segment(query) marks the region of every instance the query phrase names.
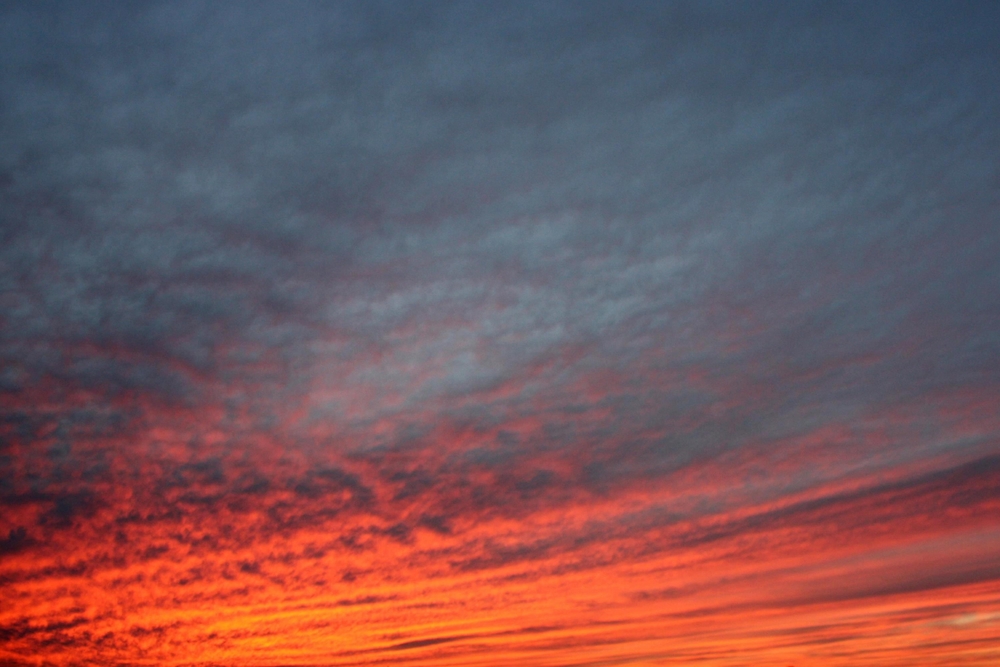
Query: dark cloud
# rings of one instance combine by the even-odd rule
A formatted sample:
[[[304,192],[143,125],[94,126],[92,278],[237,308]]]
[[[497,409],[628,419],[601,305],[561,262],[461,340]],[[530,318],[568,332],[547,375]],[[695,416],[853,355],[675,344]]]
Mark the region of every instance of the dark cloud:
[[[11,553],[16,553],[25,549],[33,544],[33,540],[29,535],[25,527],[21,526],[10,529],[6,538],[0,539],[0,555]]]

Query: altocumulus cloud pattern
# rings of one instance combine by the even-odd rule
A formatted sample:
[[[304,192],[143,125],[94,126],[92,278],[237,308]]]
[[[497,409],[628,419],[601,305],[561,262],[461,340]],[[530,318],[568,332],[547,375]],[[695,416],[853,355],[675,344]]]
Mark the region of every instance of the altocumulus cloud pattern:
[[[6,667],[444,665],[981,666],[1000,662],[1000,8],[993,2],[599,2],[13,2],[0,6],[0,663]]]

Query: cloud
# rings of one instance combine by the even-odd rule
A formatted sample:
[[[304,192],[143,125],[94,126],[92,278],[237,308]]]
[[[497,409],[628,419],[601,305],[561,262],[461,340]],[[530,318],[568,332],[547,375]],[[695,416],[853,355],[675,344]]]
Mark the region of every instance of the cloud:
[[[364,3],[237,6],[154,2],[113,7],[12,3],[0,10],[0,509],[0,578],[17,603],[1,616],[0,660],[114,660],[324,662],[321,634],[351,627],[343,662],[394,650],[414,661],[477,653],[521,628],[566,620],[515,658],[558,653],[567,665],[660,657],[730,659],[682,619],[748,609],[760,637],[843,644],[843,621],[822,615],[888,600],[901,617],[952,599],[950,614],[990,612],[993,571],[981,566],[994,505],[1000,383],[997,167],[996,9],[984,6],[779,4],[760,8],[687,3],[518,3],[499,11],[468,3],[416,6]],[[766,615],[794,598],[830,606],[791,628]],[[815,581],[843,582],[848,558],[866,575],[841,595]],[[872,561],[910,563],[882,587]],[[663,633],[670,618],[676,651],[642,642]],[[897,543],[927,547],[908,560],[890,549]],[[867,616],[856,637],[875,636],[881,620]],[[857,662],[870,661],[878,647],[858,644]],[[949,556],[942,539],[974,545]],[[789,660],[763,649],[750,661]],[[179,646],[207,647],[187,660]],[[626,610],[641,601],[644,621]]]

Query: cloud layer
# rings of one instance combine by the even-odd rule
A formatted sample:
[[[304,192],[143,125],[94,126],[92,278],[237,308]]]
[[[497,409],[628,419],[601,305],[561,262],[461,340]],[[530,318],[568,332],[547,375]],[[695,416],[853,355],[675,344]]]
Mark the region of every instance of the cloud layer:
[[[616,664],[992,665],[1000,626],[1000,493],[1000,298],[998,14],[988,5],[773,5],[528,3],[492,8],[473,3],[228,4],[188,2],[100,5],[9,3],[0,14],[0,663],[21,665]]]

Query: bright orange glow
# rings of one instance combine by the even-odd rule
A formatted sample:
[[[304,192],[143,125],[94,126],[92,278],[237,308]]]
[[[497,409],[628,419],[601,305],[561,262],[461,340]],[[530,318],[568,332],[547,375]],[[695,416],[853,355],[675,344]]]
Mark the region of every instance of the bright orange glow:
[[[103,467],[85,497],[62,517],[45,495],[21,491],[23,500],[4,520],[5,554],[1,561],[3,658],[13,665],[67,665],[115,662],[146,665],[582,664],[988,665],[1000,658],[1000,536],[1000,462],[989,455],[966,463],[887,466],[865,477],[853,473],[849,431],[829,429],[791,441],[684,465],[665,477],[603,490],[548,484],[543,494],[531,488],[538,475],[511,471],[520,487],[484,469],[450,473],[444,458],[468,452],[473,435],[443,428],[439,446],[392,461],[392,451],[366,456],[282,448],[276,436],[253,436],[251,426],[210,407],[166,411],[150,406],[145,429],[124,440],[93,438],[90,452]],[[453,485],[436,483],[429,492],[412,492],[414,475],[424,468],[455,475]],[[553,452],[530,464],[572,480],[576,463]],[[780,487],[781,480],[812,475],[816,481],[798,491]],[[249,439],[235,445],[216,424],[224,421]],[[513,494],[507,507],[492,502],[498,486]],[[876,423],[866,437],[885,437]]]

